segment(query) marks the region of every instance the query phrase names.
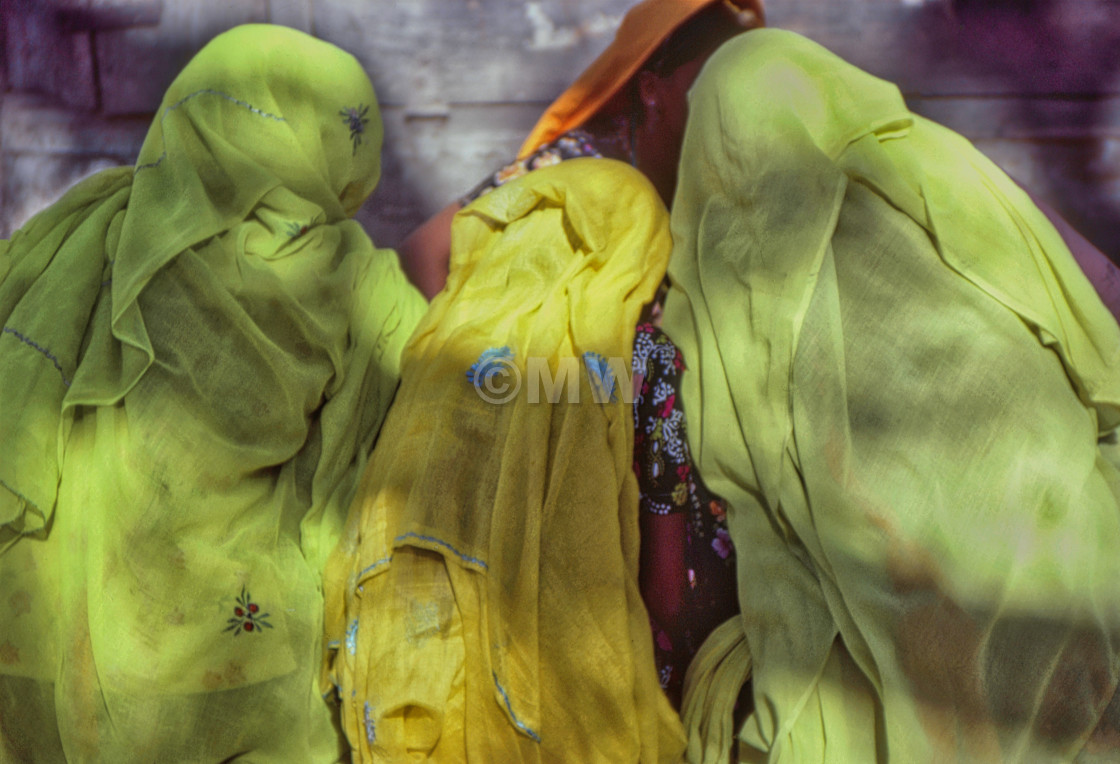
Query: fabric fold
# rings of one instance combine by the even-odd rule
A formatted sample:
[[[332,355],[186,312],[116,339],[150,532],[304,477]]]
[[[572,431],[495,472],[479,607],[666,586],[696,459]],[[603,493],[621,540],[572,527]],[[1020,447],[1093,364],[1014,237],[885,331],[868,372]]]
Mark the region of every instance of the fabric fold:
[[[708,636],[689,668],[686,676],[681,715],[689,740],[686,758],[691,764],[702,764],[725,761],[729,752],[733,752],[737,746],[737,731],[734,725],[735,706],[741,689],[750,678],[752,662],[742,625],[737,615],[722,624]]]
[[[454,221],[450,278],[417,329],[404,355],[401,387],[362,483],[328,577],[328,621],[340,647],[333,659],[333,677],[344,703],[343,720],[357,760],[398,761],[410,751],[421,751],[438,761],[675,761],[684,747],[679,723],[657,683],[648,618],[638,590],[637,485],[631,468],[633,429],[628,377],[634,325],[664,273],[669,247],[666,211],[647,181],[627,166],[610,160],[574,159],[505,184],[466,207]],[[442,728],[399,724],[416,715]]]
[[[742,758],[763,761],[1074,760],[1114,749],[1115,714],[1107,711],[1120,679],[1120,480],[1114,445],[1120,405],[1120,330],[1052,226],[1013,182],[960,136],[908,112],[897,90],[790,31],[756,30],[728,43],[711,58],[693,88],[672,220],[674,247],[664,325],[691,364],[682,384],[691,444],[707,484],[729,500],[728,525],[739,556],[741,627],[753,661],[754,712],[740,732]]]
[[[375,248],[359,224],[346,218],[375,186],[380,170],[381,124],[370,80],[353,55],[292,29],[249,24],[219,35],[194,57],[169,88],[134,167],[106,171],[84,181],[0,247],[0,316],[6,329],[0,341],[0,669],[0,750],[23,752],[23,739],[58,740],[35,751],[44,760],[223,760],[242,755],[278,761],[333,761],[341,756],[335,709],[318,693],[322,646],[322,572],[398,381],[400,352],[427,305],[405,280],[394,252]]]

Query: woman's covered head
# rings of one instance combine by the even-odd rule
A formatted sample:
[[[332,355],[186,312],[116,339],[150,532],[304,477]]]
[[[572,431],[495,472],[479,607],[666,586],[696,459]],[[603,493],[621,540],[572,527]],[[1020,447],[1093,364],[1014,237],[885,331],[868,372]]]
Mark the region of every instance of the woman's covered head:
[[[228,240],[223,252],[253,252],[273,260],[310,238],[302,235],[313,227],[334,228],[345,223],[374,189],[379,178],[382,128],[373,87],[359,62],[345,51],[296,30],[273,25],[245,25],[220,34],[198,52],[169,87],[147,135],[133,173],[132,189],[115,254],[113,296],[118,332],[124,332],[123,316],[155,273],[181,253],[219,238]],[[304,252],[300,267],[312,267]],[[231,264],[243,262],[231,254]],[[144,334],[137,323],[134,334]]]
[[[228,201],[241,208],[273,187],[282,186],[322,208],[327,221],[353,214],[378,183],[382,129],[374,91],[366,73],[354,57],[332,45],[289,28],[266,25],[243,25],[217,36],[192,59],[168,89],[137,161],[137,181],[154,180],[204,189],[206,197],[221,208]],[[236,215],[248,210],[221,210]]]
[[[682,65],[706,58],[725,41],[742,32],[760,25],[761,19],[757,11],[728,2],[710,2],[691,16],[672,32],[666,38],[646,60],[639,71],[647,71],[662,77],[669,77]]]
[[[664,197],[671,194],[680,139],[687,111],[685,94],[706,58],[727,39],[763,24],[762,0],[645,0],[627,12],[612,43],[545,112],[522,147],[523,155],[577,127],[585,128],[606,144],[602,148],[607,154],[632,161],[655,182]]]
[[[546,110],[527,137],[520,152],[522,156],[614,108],[620,96],[637,72],[647,66],[654,66],[659,74],[667,74],[687,58],[693,57],[708,47],[707,40],[713,36],[722,42],[729,32],[733,33],[764,25],[762,0],[643,0],[631,8],[623,18],[613,41]]]
[[[667,204],[674,194],[680,151],[688,110],[687,93],[708,57],[726,41],[746,30],[743,12],[728,3],[712,3],[692,16],[680,26],[659,46],[627,84],[601,112],[603,117],[626,130],[625,140],[635,165],[649,177]],[[752,23],[758,18],[751,16],[746,23]]]

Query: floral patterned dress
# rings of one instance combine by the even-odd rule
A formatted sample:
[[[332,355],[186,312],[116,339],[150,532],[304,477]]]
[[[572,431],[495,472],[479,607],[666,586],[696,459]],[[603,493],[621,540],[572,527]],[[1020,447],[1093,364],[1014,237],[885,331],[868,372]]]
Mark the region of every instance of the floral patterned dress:
[[[641,517],[641,589],[650,614],[661,685],[679,708],[685,672],[707,636],[721,623],[738,612],[734,552],[726,524],[726,505],[724,500],[708,491],[694,467],[686,437],[685,416],[679,397],[680,374],[685,367],[681,352],[652,321],[638,325],[634,341],[633,364],[637,394],[634,401],[635,430],[634,469],[639,480]]]
[[[679,350],[657,326],[663,289],[648,310],[649,320],[637,326],[633,351],[635,439],[633,466],[639,482],[641,518],[641,589],[650,617],[661,685],[676,708],[680,707],[686,669],[706,638],[718,625],[738,612],[734,551],[726,525],[726,502],[708,491],[694,468],[686,438],[685,417],[679,394],[680,375],[686,366]],[[579,157],[603,157],[590,135],[577,129],[494,172],[460,201],[465,205],[493,189],[536,169]]]

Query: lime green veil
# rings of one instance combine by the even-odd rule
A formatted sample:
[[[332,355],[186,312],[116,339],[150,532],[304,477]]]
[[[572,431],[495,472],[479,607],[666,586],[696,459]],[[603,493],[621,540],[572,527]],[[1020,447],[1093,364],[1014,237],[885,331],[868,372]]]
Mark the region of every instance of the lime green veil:
[[[960,136],[909,112],[895,87],[850,66],[810,41],[788,32],[759,29],[728,43],[710,60],[693,88],[672,223],[674,246],[664,324],[690,363],[682,388],[691,442],[706,482],[730,501],[729,525],[738,555],[741,617],[737,636],[722,628],[693,665],[684,708],[694,761],[724,759],[734,734],[729,726],[730,701],[753,657],[755,711],[740,733],[744,759],[786,761],[1056,760],[1097,751],[1119,714],[1105,711],[1120,679],[1120,488],[1115,442],[1120,416],[1120,331],[1050,224],[1018,187]]]
[[[297,300],[303,280],[363,240],[354,223],[343,222],[372,191],[379,179],[381,130],[374,93],[357,60],[336,48],[282,27],[244,26],[220,36],[198,54],[168,89],[134,168],[106,171],[80,184],[0,246],[0,320],[3,324],[3,404],[0,414],[0,534],[40,532],[50,520],[68,417],[61,413],[78,405],[109,405],[121,399],[152,363],[153,353],[137,298],[155,273],[182,251],[218,237],[229,254],[252,254],[254,263],[267,263]],[[91,329],[95,304],[110,324],[99,334]],[[319,226],[331,235],[298,236],[299,231]],[[352,259],[380,261],[368,251],[351,254]]]
[[[426,305],[402,275],[394,252],[376,249],[351,216],[378,184],[382,130],[373,88],[357,59],[333,46],[284,27],[250,24],[222,34],[201,50],[170,86],[134,165],[87,178],[0,246],[0,581],[23,602],[16,617],[0,616],[0,645],[11,645],[0,672],[54,685],[58,719],[65,749],[113,759],[116,744],[172,759],[180,736],[186,751],[226,751],[212,699],[204,727],[188,721],[211,690],[268,687],[274,709],[300,707],[281,724],[294,739],[288,757],[299,761],[317,741],[336,750],[327,710],[315,690],[322,619],[319,575],[397,383],[400,350]],[[222,631],[227,619],[246,611],[237,596],[277,608],[257,648]],[[172,734],[153,725],[154,714],[180,714],[183,728]]]

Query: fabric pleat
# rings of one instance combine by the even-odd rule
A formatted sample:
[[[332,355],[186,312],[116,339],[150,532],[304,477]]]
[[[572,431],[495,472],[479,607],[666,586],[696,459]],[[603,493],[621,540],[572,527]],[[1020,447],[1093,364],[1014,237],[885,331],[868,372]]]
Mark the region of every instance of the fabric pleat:
[[[343,722],[358,761],[650,762],[677,761],[685,745],[679,721],[658,685],[648,618],[638,590],[638,490],[632,469],[633,425],[628,378],[635,323],[663,277],[670,246],[665,209],[647,180],[621,162],[575,158],[500,186],[461,211],[454,222],[450,278],[413,336],[402,361],[402,382],[328,573],[328,620],[337,649],[331,672],[343,701]]]
[[[84,181],[0,245],[0,722],[0,760],[39,761],[220,761],[240,756],[265,761],[334,761],[345,755],[335,711],[319,693],[322,640],[322,571],[396,386],[401,349],[426,306],[401,273],[395,252],[377,249],[350,215],[375,186],[380,172],[381,127],[373,88],[355,58],[330,45],[281,26],[253,25],[230,30],[205,46],[170,86],[134,167],[109,170]]]
[[[731,41],[712,57],[693,88],[672,223],[674,246],[664,327],[691,363],[682,386],[692,448],[706,482],[729,501],[728,523],[738,556],[742,633],[753,664],[754,711],[739,734],[744,761],[1054,761],[1116,757],[1120,720],[1120,477],[1116,443],[1120,412],[1120,331],[1052,226],[1012,181],[959,135],[908,112],[897,90],[791,32],[758,29]],[[696,719],[720,706],[718,695],[694,692],[685,716]]]

